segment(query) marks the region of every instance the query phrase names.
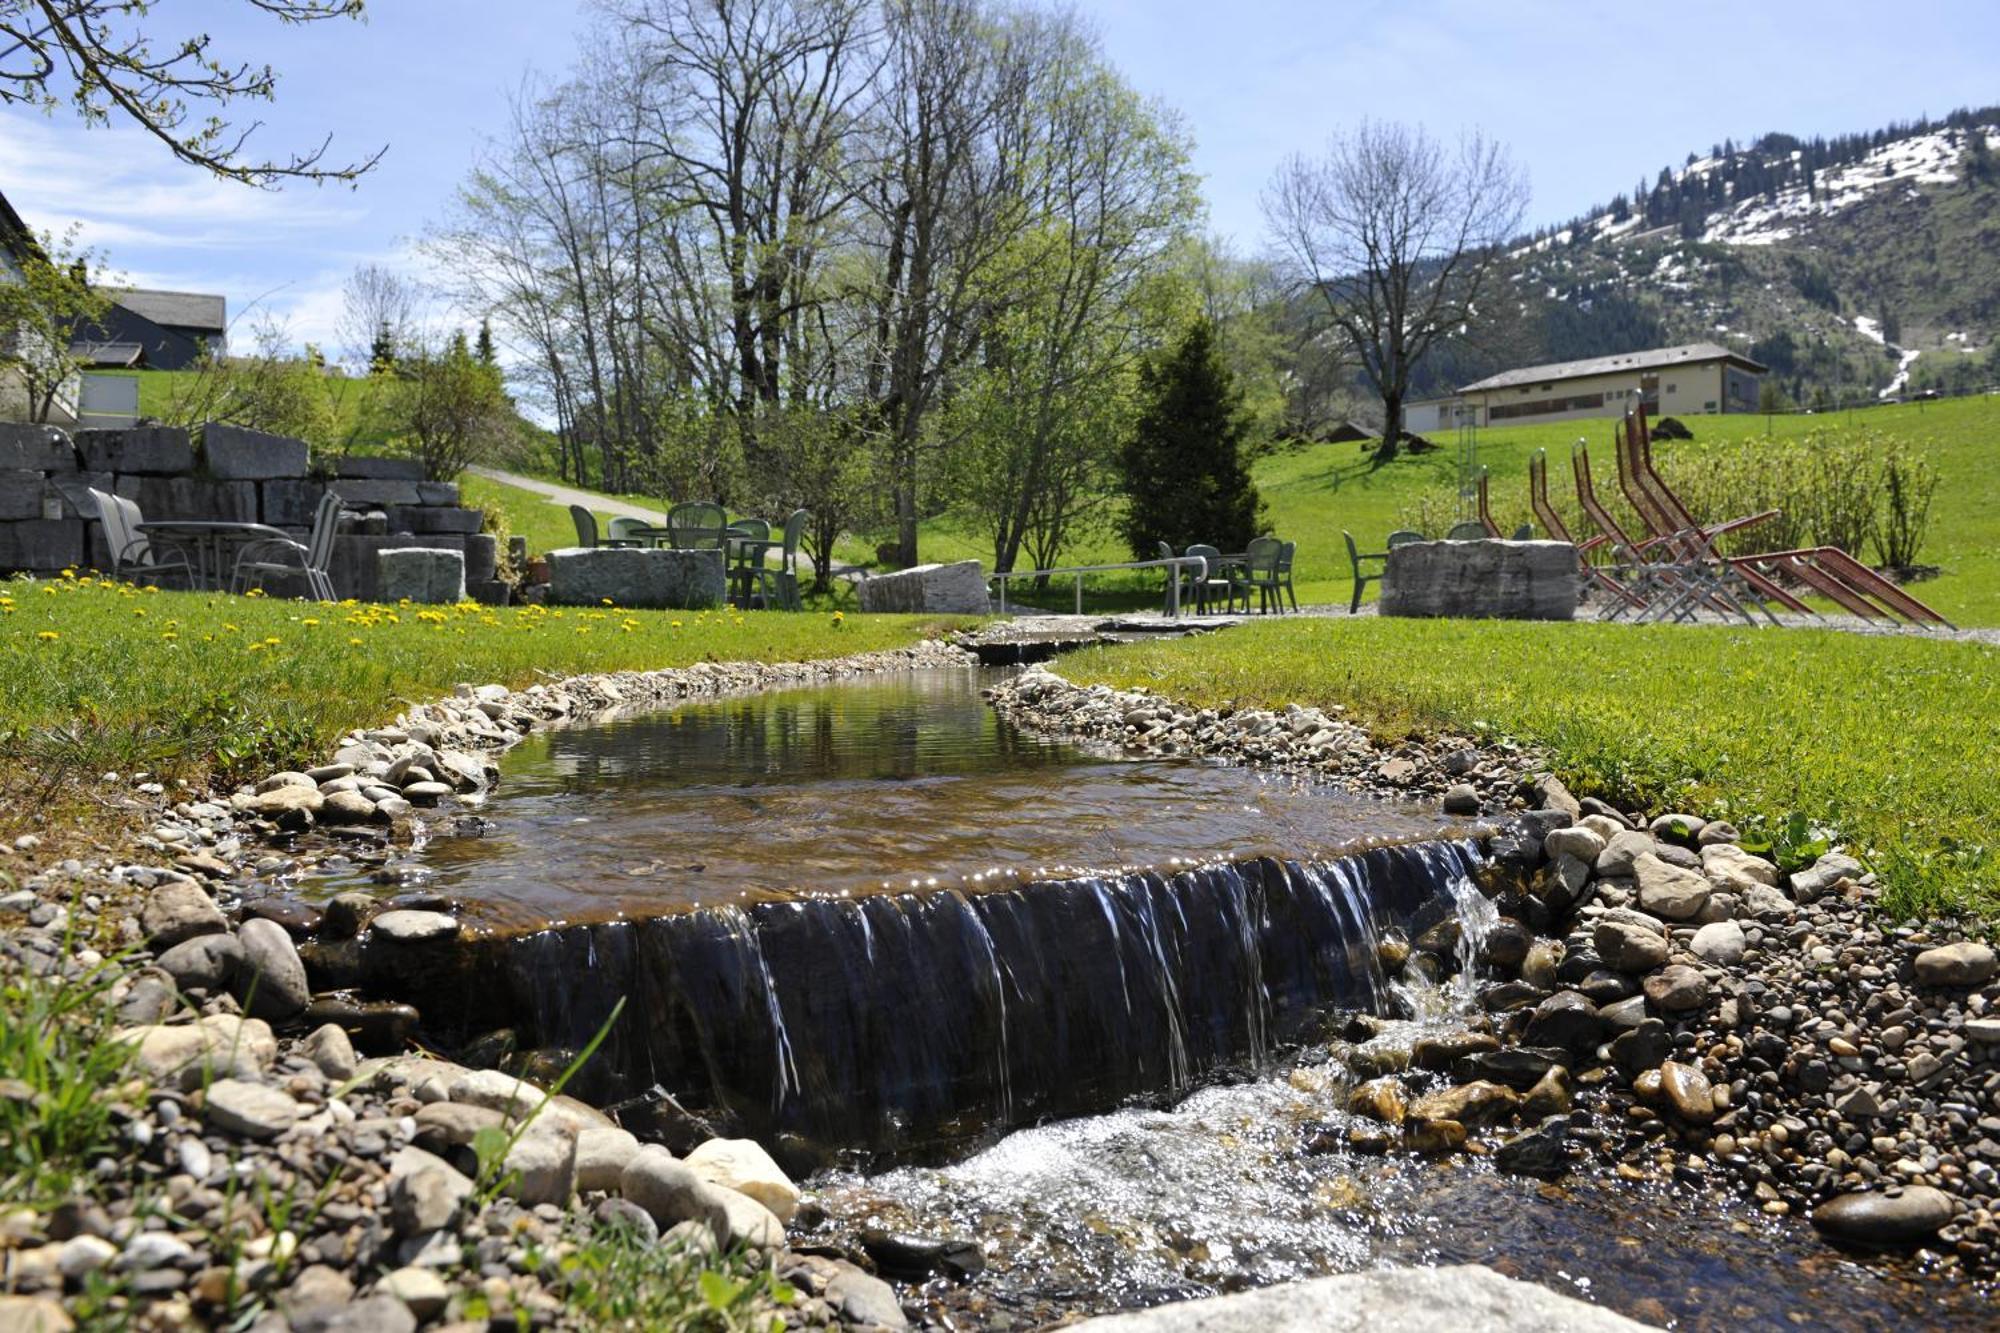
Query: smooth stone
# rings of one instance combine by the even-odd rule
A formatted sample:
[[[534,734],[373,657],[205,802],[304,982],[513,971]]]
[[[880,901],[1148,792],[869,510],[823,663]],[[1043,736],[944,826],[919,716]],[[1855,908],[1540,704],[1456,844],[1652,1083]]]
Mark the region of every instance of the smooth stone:
[[[1951,1197],[1933,1186],[1904,1186],[1879,1192],[1848,1193],[1821,1204],[1814,1209],[1811,1220],[1817,1229],[1839,1239],[1871,1245],[1898,1246],[1919,1244],[1929,1239],[1953,1217],[1955,1209]]]
[[[1580,826],[1573,826],[1552,831],[1544,837],[1544,850],[1551,859],[1566,854],[1588,865],[1593,865],[1605,849],[1606,839],[1593,829]]]
[[[721,1201],[722,1192],[707,1183],[664,1148],[651,1144],[643,1145],[625,1166],[620,1178],[620,1194],[647,1211],[663,1230],[683,1221],[694,1221],[705,1225],[719,1238],[727,1235],[727,1217]]]
[[[1922,986],[1960,988],[1981,985],[1993,977],[2000,963],[1991,947],[1975,942],[1961,942],[1929,949],[1917,955],[1914,964],[1917,983]]]
[[[1592,946],[1606,964],[1618,971],[1629,974],[1647,972],[1665,963],[1669,953],[1667,937],[1659,930],[1620,920],[1601,920],[1593,929]]]
[[[1632,875],[1639,857],[1653,855],[1654,843],[1650,834],[1624,829],[1612,835],[1594,863],[1595,872],[1599,877]]]
[[[326,1313],[323,1317],[315,1315],[308,1325],[294,1318],[292,1325],[293,1333],[415,1333],[419,1318],[402,1302],[389,1294],[375,1294]]]
[[[364,928],[380,907],[378,900],[370,894],[356,890],[349,890],[336,895],[323,905],[322,935],[329,939],[352,939]]]
[[[1792,897],[1801,902],[1812,902],[1843,879],[1860,879],[1866,872],[1860,861],[1842,852],[1829,852],[1819,856],[1811,867],[1793,874],[1789,880]]]
[[[321,822],[331,825],[344,825],[349,826],[372,823],[385,818],[374,801],[356,791],[336,791],[327,793],[320,812]]]
[[[1778,868],[1769,861],[1751,854],[1732,844],[1717,844],[1704,847],[1700,852],[1703,872],[1717,888],[1732,891],[1742,891],[1754,883],[1774,888],[1778,882]]]
[[[1355,1087],[1349,1095],[1347,1105],[1349,1113],[1387,1124],[1400,1124],[1406,1116],[1407,1102],[1401,1081],[1393,1076],[1385,1076],[1366,1081]]]
[[[302,1116],[301,1107],[292,1097],[274,1087],[234,1078],[215,1081],[207,1090],[203,1108],[205,1120],[220,1130],[254,1139],[274,1138],[292,1128]]]
[[[61,1244],[56,1257],[56,1267],[63,1277],[73,1282],[79,1282],[88,1275],[106,1268],[117,1258],[119,1251],[111,1242],[95,1235],[84,1234],[72,1237]]]
[[[1467,816],[1480,814],[1481,802],[1477,789],[1467,783],[1460,783],[1452,786],[1445,794],[1442,805],[1443,811],[1447,814]]]
[[[716,1138],[701,1144],[684,1158],[685,1166],[712,1184],[742,1193],[763,1205],[782,1222],[789,1222],[797,1210],[800,1196],[799,1189],[754,1140]]]
[[[503,1170],[508,1178],[507,1193],[528,1207],[544,1204],[565,1208],[576,1189],[577,1133],[572,1127],[538,1116],[517,1139],[506,1155]]]
[[[1552,1180],[1566,1173],[1569,1165],[1567,1149],[1568,1119],[1566,1114],[1549,1114],[1535,1127],[1503,1141],[1494,1152],[1494,1164],[1500,1171]]]
[[[1706,821],[1697,816],[1681,813],[1667,813],[1655,817],[1649,824],[1649,830],[1656,840],[1691,848],[1697,846],[1699,835],[1706,826]]]
[[[576,1189],[582,1192],[616,1190],[625,1165],[638,1150],[639,1142],[630,1132],[618,1127],[591,1127],[583,1130],[577,1137],[576,1164]]]
[[[1642,984],[1646,998],[1657,1008],[1666,1013],[1683,1013],[1701,1008],[1709,1002],[1711,988],[1699,971],[1683,964],[1673,964],[1646,978]]]
[[[1705,848],[1711,846],[1726,844],[1734,844],[1740,841],[1740,833],[1735,826],[1727,821],[1709,821],[1702,829],[1696,839],[1698,846]]]
[[[1714,891],[1714,886],[1701,874],[1668,864],[1649,852],[1636,858],[1632,867],[1638,885],[1637,902],[1640,909],[1671,921],[1689,920],[1698,915]]]
[[[1554,1065],[1546,1071],[1540,1080],[1523,1095],[1520,1108],[1523,1119],[1540,1121],[1552,1116],[1567,1115],[1573,1103],[1573,1091],[1567,1069]]]
[[[188,1025],[153,1025],[119,1030],[113,1038],[135,1045],[134,1061],[140,1071],[158,1083],[189,1091],[211,1078],[254,1077],[268,1070],[276,1058],[276,1041],[268,1024],[259,1018],[244,1019],[231,1015],[214,1015]]]
[[[188,939],[162,952],[156,960],[156,965],[171,977],[181,991],[217,992],[228,984],[244,961],[244,952],[238,938],[227,934],[207,934]]]
[[[886,1282],[845,1261],[834,1261],[832,1274],[822,1291],[822,1299],[837,1311],[846,1324],[897,1330],[908,1328],[908,1322],[892,1287]]]
[[[1691,952],[1703,960],[1723,966],[1734,966],[1742,961],[1747,947],[1747,941],[1742,929],[1734,920],[1710,923],[1697,930],[1690,945]]]
[[[399,908],[374,917],[369,926],[371,936],[407,943],[424,942],[454,937],[460,932],[460,923],[455,917],[443,912]]]
[[[1577,1058],[1594,1050],[1602,1038],[1604,1025],[1595,1005],[1586,997],[1572,989],[1555,993],[1535,1007],[1523,1038],[1529,1045],[1558,1047]]]
[[[140,914],[140,924],[150,944],[156,949],[165,949],[201,935],[225,933],[228,928],[226,919],[205,890],[190,880],[175,880],[160,886],[149,894]]]
[[[401,790],[402,797],[410,803],[421,806],[434,806],[444,797],[452,794],[453,788],[447,784],[434,781],[418,781],[405,786]]]
[[[474,1186],[466,1176],[439,1157],[415,1147],[403,1147],[391,1158],[388,1197],[390,1223],[399,1236],[420,1236],[450,1225],[463,1202],[473,1194]]]
[[[1495,1125],[1511,1118],[1520,1100],[1518,1094],[1498,1083],[1480,1080],[1432,1093],[1418,1100],[1409,1110],[1409,1118],[1436,1121],[1452,1121],[1468,1128]]]
[[[442,1312],[449,1301],[450,1287],[430,1269],[412,1266],[393,1271],[378,1281],[375,1291],[398,1299],[419,1321],[427,1320]]]
[[[236,971],[236,988],[250,1013],[258,1017],[277,1020],[287,1019],[303,1011],[312,999],[303,963],[290,934],[279,924],[262,918],[244,921],[237,934],[243,955],[243,964]]]
[[[1685,1064],[1670,1060],[1662,1063],[1659,1069],[1662,1092],[1677,1114],[1690,1123],[1707,1124],[1716,1117],[1710,1081],[1700,1070]]]

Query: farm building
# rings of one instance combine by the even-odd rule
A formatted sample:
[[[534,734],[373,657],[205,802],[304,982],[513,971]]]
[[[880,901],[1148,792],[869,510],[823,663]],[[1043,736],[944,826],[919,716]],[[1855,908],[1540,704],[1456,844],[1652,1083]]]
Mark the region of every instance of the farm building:
[[[1682,416],[1756,411],[1764,365],[1712,342],[1694,344],[1529,367],[1504,372],[1463,387],[1457,397],[1476,411],[1478,425],[1518,424],[1621,415],[1642,404],[1650,414]]]

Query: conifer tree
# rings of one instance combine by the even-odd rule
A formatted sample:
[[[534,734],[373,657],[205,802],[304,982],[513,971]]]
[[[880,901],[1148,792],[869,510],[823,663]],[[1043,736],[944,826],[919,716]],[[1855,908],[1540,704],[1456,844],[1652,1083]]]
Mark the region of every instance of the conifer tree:
[[[476,342],[476,354],[481,364],[490,367],[496,366],[497,360],[496,350],[489,319],[482,318]]]
[[[1171,352],[1141,368],[1139,392],[1141,407],[1134,431],[1121,450],[1120,462],[1129,503],[1124,523],[1125,537],[1136,559],[1153,559],[1162,540],[1178,551],[1192,543],[1209,543],[1227,551],[1241,551],[1258,533],[1263,520],[1262,505],[1241,450],[1250,426],[1231,372],[1221,359],[1213,328],[1206,319],[1196,321]]]
[[[397,359],[396,339],[388,321],[384,319],[379,323],[371,345],[369,361],[369,374],[376,376],[389,374],[394,371]]]

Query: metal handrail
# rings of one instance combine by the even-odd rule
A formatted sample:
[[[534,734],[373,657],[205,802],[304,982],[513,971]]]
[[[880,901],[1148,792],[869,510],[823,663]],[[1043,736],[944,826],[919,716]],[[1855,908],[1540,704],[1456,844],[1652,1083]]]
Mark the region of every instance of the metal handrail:
[[[1180,579],[1177,572],[1182,568],[1193,567],[1198,582],[1207,580],[1208,559],[1197,556],[1177,556],[1120,563],[1064,567],[1023,571],[996,572],[986,577],[997,586],[999,605],[998,614],[1007,614],[1006,584],[1011,579],[1044,577],[1056,575],[1075,575],[1075,596],[1076,614],[1083,615],[1082,584],[1084,574],[1161,568],[1171,568],[1176,572],[1169,582],[1169,617],[1177,619],[1180,613]]]

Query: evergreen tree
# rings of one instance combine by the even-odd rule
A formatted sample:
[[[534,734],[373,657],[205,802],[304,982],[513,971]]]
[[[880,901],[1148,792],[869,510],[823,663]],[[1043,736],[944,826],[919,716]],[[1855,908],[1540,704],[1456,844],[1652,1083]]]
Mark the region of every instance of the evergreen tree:
[[[489,320],[482,317],[476,343],[476,354],[481,364],[493,368],[497,363],[496,350]]]
[[[396,336],[385,318],[378,325],[370,348],[369,375],[385,375],[394,372],[397,360]]]
[[[1178,551],[1191,543],[1209,543],[1228,551],[1240,551],[1257,535],[1263,520],[1262,505],[1241,449],[1250,427],[1233,376],[1221,358],[1212,326],[1204,319],[1194,323],[1174,349],[1141,368],[1139,391],[1141,407],[1134,431],[1121,450],[1119,461],[1129,502],[1123,533],[1136,559],[1155,559],[1162,540]]]

